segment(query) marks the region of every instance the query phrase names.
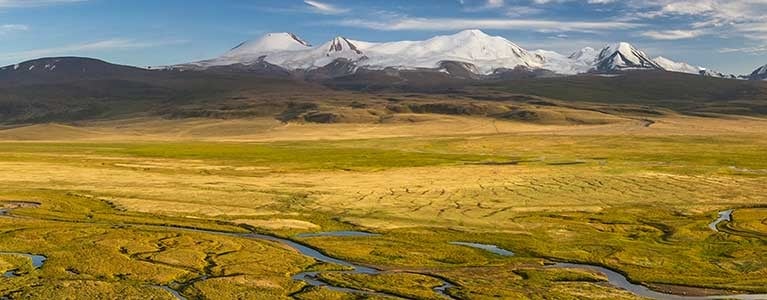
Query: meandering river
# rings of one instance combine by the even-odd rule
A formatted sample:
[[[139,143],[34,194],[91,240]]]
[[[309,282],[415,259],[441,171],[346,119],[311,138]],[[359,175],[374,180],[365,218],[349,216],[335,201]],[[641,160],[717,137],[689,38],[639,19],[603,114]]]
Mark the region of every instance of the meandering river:
[[[465,246],[479,249],[503,256],[514,256],[515,254],[511,251],[501,248],[495,245],[477,243],[465,242],[450,242],[450,244],[457,245]]]
[[[613,286],[621,288],[641,297],[662,300],[705,300],[722,299],[745,300],[762,300],[767,299],[767,294],[730,295],[704,296],[685,296],[668,294],[652,290],[645,286],[632,283],[623,275],[615,271],[603,267],[585,264],[563,263],[557,263],[546,268],[563,268],[587,270],[604,274],[608,278],[608,282]]]
[[[598,266],[585,264],[567,263],[554,263],[556,264],[544,266],[547,268],[554,268],[577,269],[595,272],[605,275],[612,286],[623,289],[641,297],[662,300],[710,300],[721,299],[748,300],[767,299],[767,294],[728,295],[714,296],[683,296],[664,293],[652,290],[648,287],[630,282],[624,275],[610,269]],[[489,252],[503,256],[513,256],[513,252],[499,247],[495,245],[477,243],[459,242],[451,242],[451,244],[466,246],[484,250]],[[731,214],[731,209],[727,215]]]
[[[398,298],[402,298],[395,295],[382,292],[376,292],[343,287],[333,285],[320,279],[319,275],[325,273],[335,273],[376,275],[385,272],[378,269],[358,264],[329,256],[314,248],[291,240],[268,235],[249,233],[242,234],[221,232],[196,229],[183,229],[174,227],[156,226],[152,227],[160,227],[172,230],[179,230],[221,235],[276,242],[283,244],[306,256],[310,257],[318,261],[345,267],[348,270],[338,271],[319,271],[301,272],[291,277],[295,280],[302,281],[312,286],[324,287],[331,290],[350,293],[387,296]],[[446,293],[448,289],[455,287],[455,285],[440,278],[426,274],[422,274],[433,278],[439,281],[440,285],[433,288],[435,292],[447,299],[456,299]],[[361,236],[358,234],[350,234],[353,232],[346,232],[338,234],[331,232],[311,235],[314,236]],[[177,291],[171,289],[167,286],[161,286],[161,288],[172,291],[174,296],[179,300],[185,300],[185,298]],[[376,234],[366,233],[362,236],[376,236]]]
[[[30,260],[34,268],[37,269],[41,268],[47,259],[47,257],[40,255],[24,253],[10,252],[0,252],[0,255],[11,255],[24,257]],[[3,277],[8,278],[19,277],[18,270],[14,269],[15,270],[10,270],[4,273],[3,272]]]
[[[719,224],[726,221],[728,222],[732,221],[732,215],[734,211],[734,209],[730,209],[728,210],[722,211],[718,213],[718,218],[713,222],[709,224],[709,228],[715,232],[719,232],[718,225]]]

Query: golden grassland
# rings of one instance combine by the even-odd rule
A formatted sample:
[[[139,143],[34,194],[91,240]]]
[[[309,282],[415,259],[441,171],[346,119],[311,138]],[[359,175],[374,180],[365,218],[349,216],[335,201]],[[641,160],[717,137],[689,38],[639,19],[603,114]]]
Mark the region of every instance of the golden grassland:
[[[389,271],[376,275],[325,273],[321,278],[336,285],[415,299],[439,299],[433,274],[457,285],[447,293],[459,299],[521,298],[540,299],[635,299],[633,295],[607,285],[601,274],[577,270],[542,268],[550,260],[597,264],[623,272],[633,281],[655,286],[671,285],[716,289],[726,292],[767,292],[767,192],[767,120],[743,117],[711,118],[670,115],[655,118],[648,128],[644,117],[622,116],[606,124],[578,125],[524,123],[469,116],[397,115],[414,120],[372,124],[282,124],[266,119],[212,121],[141,119],[69,125],[48,124],[0,130],[0,206],[21,200],[40,202],[40,207],[13,208],[10,217],[0,217],[0,251],[42,254],[49,258],[40,270],[18,256],[0,255],[0,271],[17,269],[22,276],[0,280],[0,296],[45,299],[66,295],[77,298],[173,299],[157,285],[171,286],[190,299],[294,298],[299,299],[352,299],[359,296],[318,288],[306,288],[290,275],[315,268],[328,268],[278,243],[156,227],[162,225],[245,233],[238,223],[254,227],[260,232],[290,238],[315,247],[330,255]],[[374,237],[295,237],[297,233],[335,230],[363,230],[382,234]],[[511,258],[449,243],[457,240],[493,244],[517,253]],[[707,227],[721,209],[736,208],[733,222],[723,224],[718,234]]]

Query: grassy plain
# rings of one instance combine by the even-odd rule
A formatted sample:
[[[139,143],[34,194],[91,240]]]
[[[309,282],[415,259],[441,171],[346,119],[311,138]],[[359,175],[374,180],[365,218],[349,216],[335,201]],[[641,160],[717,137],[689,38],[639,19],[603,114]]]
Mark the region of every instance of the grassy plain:
[[[40,207],[13,208],[9,217],[0,217],[0,251],[44,254],[49,260],[37,270],[17,256],[0,255],[0,271],[17,269],[26,275],[0,280],[0,296],[45,299],[67,294],[74,298],[173,299],[157,285],[171,286],[190,299],[294,298],[299,299],[353,299],[360,296],[304,286],[290,277],[300,271],[326,267],[277,243],[187,231],[180,228],[201,228],[231,232],[247,232],[240,224],[249,224],[260,232],[288,238],[316,247],[329,255],[391,271],[376,275],[322,274],[322,278],[337,285],[382,292],[410,299],[441,299],[432,289],[437,283],[428,273],[456,284],[448,293],[459,299],[523,298],[536,299],[635,299],[633,295],[606,285],[604,275],[578,270],[542,268],[546,261],[578,262],[605,266],[627,275],[633,281],[668,290],[691,287],[693,292],[767,292],[767,190],[767,120],[747,117],[710,118],[669,115],[655,118],[648,128],[645,116],[618,116],[616,123],[575,125],[526,123],[470,116],[416,114],[422,121],[385,124],[275,124],[266,119],[215,121],[140,120],[72,126],[46,125],[0,130],[0,206],[21,200],[40,202]],[[382,234],[374,237],[295,237],[301,232],[363,230]],[[518,255],[506,258],[474,248],[448,244],[457,241],[495,244]],[[718,234],[707,227],[721,209],[735,208],[734,221],[721,226]],[[71,140],[56,139],[56,130],[70,132]],[[176,225],[177,231],[153,225]]]

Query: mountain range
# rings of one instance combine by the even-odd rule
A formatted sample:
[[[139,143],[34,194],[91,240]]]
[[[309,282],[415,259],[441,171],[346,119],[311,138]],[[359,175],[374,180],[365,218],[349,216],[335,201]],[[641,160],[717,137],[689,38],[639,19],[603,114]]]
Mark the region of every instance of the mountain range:
[[[357,67],[347,61],[336,60],[328,65],[308,71],[291,71],[263,61],[247,66],[241,64],[209,67],[193,71],[181,71],[171,68],[160,70],[117,65],[91,58],[73,57],[42,58],[0,68],[0,127],[24,124],[158,117],[170,119],[185,118],[241,118],[270,117],[285,122],[296,119],[317,120],[340,120],[367,110],[354,107],[366,107],[369,101],[388,103],[383,113],[411,111],[397,106],[407,98],[411,106],[427,105],[431,99],[452,99],[461,103],[457,106],[436,106],[424,111],[464,114],[473,111],[476,103],[499,101],[512,108],[517,101],[533,101],[542,105],[551,105],[535,99],[555,99],[569,103],[602,103],[611,107],[633,106],[642,111],[657,108],[693,115],[716,115],[723,114],[757,116],[767,115],[767,80],[732,80],[682,73],[657,70],[629,71],[637,65],[650,64],[646,61],[634,61],[632,57],[603,56],[602,61],[622,62],[623,71],[610,73],[586,73],[563,77],[545,69],[497,69],[493,74],[480,76],[483,80],[466,79],[477,75],[468,70],[476,70],[472,64],[453,61],[442,61],[436,69],[401,70],[392,68],[373,70]],[[323,105],[329,100],[340,101],[333,110]],[[755,78],[766,75],[763,68],[753,74]],[[347,74],[351,75],[328,78],[320,75]],[[639,62],[630,67],[629,61]]]
[[[270,116],[285,122],[305,110],[319,111],[319,103],[342,95],[361,103],[370,97],[396,104],[400,96],[488,101],[503,101],[531,97],[567,101],[657,107],[693,115],[729,114],[767,116],[767,65],[747,75],[729,76],[661,57],[651,58],[631,44],[619,43],[599,49],[583,48],[569,55],[543,50],[529,51],[504,38],[488,36],[477,29],[421,41],[370,43],[339,37],[319,46],[312,46],[295,34],[277,33],[238,45],[220,57],[208,60],[160,68],[144,68],[119,65],[92,58],[74,57],[39,58],[0,68],[0,125],[158,116],[166,118],[244,118]],[[470,110],[450,108],[452,112]],[[731,80],[718,77],[755,80]]]
[[[549,76],[572,75],[586,73],[611,73],[632,70],[658,70],[724,78],[762,80],[767,78],[767,66],[761,67],[749,75],[724,74],[706,68],[672,60],[661,56],[653,58],[629,43],[621,42],[598,49],[587,47],[568,55],[546,50],[529,51],[502,37],[489,35],[479,30],[466,30],[452,35],[438,36],[422,41],[404,41],[377,43],[354,40],[339,36],[319,46],[313,46],[293,33],[269,33],[256,40],[244,42],[217,58],[166,67],[164,69],[187,70],[200,70],[230,68],[289,73],[321,73],[326,76],[334,77],[350,75],[360,71],[409,70],[434,71],[475,78],[497,78],[507,72],[525,70]]]

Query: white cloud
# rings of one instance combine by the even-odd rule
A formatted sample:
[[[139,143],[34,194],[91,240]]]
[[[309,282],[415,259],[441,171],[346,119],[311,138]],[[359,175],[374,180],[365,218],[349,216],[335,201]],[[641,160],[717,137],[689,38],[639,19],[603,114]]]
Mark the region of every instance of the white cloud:
[[[318,13],[325,14],[341,14],[345,13],[349,11],[349,9],[340,8],[336,6],[329,4],[313,0],[305,0],[304,3],[309,6],[314,11]]]
[[[60,47],[47,48],[43,49],[36,49],[17,52],[4,53],[0,53],[0,60],[5,61],[14,61],[51,56],[82,55],[82,53],[102,51],[113,50],[124,50],[148,48],[186,43],[186,41],[179,40],[161,41],[138,41],[130,39],[111,39],[86,43],[68,45]]]
[[[662,6],[661,11],[665,13],[673,14],[690,15],[697,15],[711,12],[715,10],[715,6],[714,1],[704,0],[697,0],[695,1],[672,1]]]
[[[694,38],[705,34],[705,32],[701,30],[661,30],[659,31],[651,31],[643,32],[642,35],[649,38],[657,40],[677,40]]]
[[[736,48],[725,48],[719,49],[720,54],[721,53],[728,53],[739,52],[753,54],[767,53],[767,45],[763,45],[761,46],[750,47]]]
[[[505,1],[503,0],[487,0],[485,7],[490,8],[497,8],[502,7],[505,5]]]
[[[744,35],[744,37],[749,38],[754,40],[767,41],[767,20],[761,22],[736,23],[727,26]]]
[[[698,17],[709,20],[718,20],[723,21],[727,20],[748,19],[755,17],[762,17],[767,9],[767,1],[763,0],[646,0],[644,1],[636,1],[628,3],[627,6],[634,10],[633,14],[639,17],[652,18],[671,16],[687,16]]]
[[[27,25],[17,24],[3,24],[5,25],[0,25],[0,35],[4,35],[16,32],[29,30],[29,28]]]
[[[509,17],[514,17],[527,16],[539,14],[544,12],[544,10],[542,9],[529,6],[512,6],[508,7],[505,7],[506,11],[505,15]]]
[[[685,31],[660,29],[654,32],[648,32],[642,35],[657,39],[679,39],[688,38],[705,34],[709,34],[727,38],[742,38],[761,41],[767,41],[767,6],[767,0],[645,0],[628,2],[626,6],[629,11],[624,17],[618,19],[624,21],[633,21],[647,19],[657,19],[661,21],[674,22],[677,26],[681,20],[686,20],[694,30]]]
[[[482,1],[459,1],[459,3],[463,8],[463,12],[482,12],[486,11],[500,9],[507,5],[506,4],[505,0],[484,0]]]
[[[339,24],[344,26],[365,28],[377,30],[390,31],[447,31],[467,29],[492,29],[515,30],[533,30],[541,32],[592,32],[604,30],[622,30],[635,28],[643,26],[640,24],[621,22],[591,22],[569,21],[539,20],[482,19],[448,18],[403,18],[398,20],[386,21],[373,21],[358,19],[349,19],[340,21]]]
[[[560,3],[572,2],[576,2],[579,0],[533,0],[532,2],[536,4],[541,4]],[[607,4],[617,2],[617,0],[581,0],[579,1],[585,2],[589,4]]]
[[[0,0],[0,8],[28,7],[43,6],[47,5],[64,4],[82,2],[89,1],[87,0]]]

